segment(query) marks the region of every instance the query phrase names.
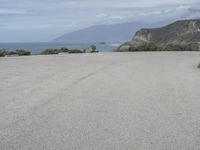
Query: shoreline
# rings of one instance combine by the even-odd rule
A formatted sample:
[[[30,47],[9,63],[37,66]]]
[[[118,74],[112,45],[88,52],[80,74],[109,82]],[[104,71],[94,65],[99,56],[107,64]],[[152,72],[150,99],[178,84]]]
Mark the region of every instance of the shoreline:
[[[138,54],[153,53],[200,53],[200,51],[143,51],[127,52],[129,51],[125,52],[121,52],[107,51],[109,52],[105,52],[91,53],[68,53],[52,54],[33,54],[26,56],[18,56],[12,55],[14,56],[8,56],[0,57],[0,59],[3,58],[17,58],[28,57],[43,56],[60,56],[75,55],[93,55],[98,54],[96,55],[101,54],[99,55],[104,54]]]

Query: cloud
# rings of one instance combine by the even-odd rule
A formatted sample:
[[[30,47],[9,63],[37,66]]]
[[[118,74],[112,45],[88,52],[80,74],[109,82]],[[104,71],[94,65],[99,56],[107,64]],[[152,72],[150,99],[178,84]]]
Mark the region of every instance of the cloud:
[[[191,12],[196,13],[200,13],[200,9],[196,8],[189,8],[188,10]]]
[[[28,12],[24,10],[18,10],[4,9],[0,9],[0,15],[21,15],[29,13]]]
[[[165,20],[172,20],[188,18],[193,17],[197,18],[200,17],[198,8],[196,8],[200,3],[196,0],[151,0],[100,0],[102,1],[96,0],[0,0],[0,34],[6,32],[8,38],[0,38],[0,41],[18,40],[13,37],[13,31],[19,32],[20,30],[21,35],[27,35],[27,30],[31,33],[28,37],[23,36],[25,40],[34,41],[38,41],[42,40],[46,38],[46,41],[66,32],[70,32],[79,29],[94,25],[105,24],[112,24],[117,23],[134,21],[147,22],[159,22]],[[34,35],[38,34],[38,37],[32,36],[34,30]]]
[[[96,17],[101,18],[102,18],[108,17],[108,15],[104,13],[100,13],[96,15]]]
[[[110,16],[109,19],[118,19],[116,20],[126,19],[128,17],[124,16]]]

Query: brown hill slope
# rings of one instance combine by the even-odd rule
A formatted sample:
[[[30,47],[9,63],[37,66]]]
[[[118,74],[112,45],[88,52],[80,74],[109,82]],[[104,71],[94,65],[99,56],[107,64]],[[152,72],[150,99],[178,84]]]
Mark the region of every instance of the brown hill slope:
[[[185,20],[177,21],[171,24],[160,28],[144,29],[137,31],[135,35],[131,41],[124,44],[119,47],[119,49],[125,49],[131,47],[136,47],[141,45],[145,43],[153,43],[159,46],[162,46],[170,44],[187,45],[193,43],[199,44],[200,42],[200,19],[197,19],[193,20]]]

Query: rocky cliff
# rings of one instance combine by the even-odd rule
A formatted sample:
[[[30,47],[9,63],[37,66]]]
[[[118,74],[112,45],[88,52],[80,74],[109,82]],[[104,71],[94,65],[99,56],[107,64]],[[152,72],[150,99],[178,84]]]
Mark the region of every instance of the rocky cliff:
[[[187,45],[192,43],[196,43],[199,44],[200,42],[200,19],[197,19],[193,20],[185,20],[177,21],[173,23],[166,26],[160,28],[144,29],[137,31],[135,35],[131,41],[121,45],[119,49],[126,49],[130,47],[136,47],[145,43],[153,43],[159,46],[162,46],[170,44]]]

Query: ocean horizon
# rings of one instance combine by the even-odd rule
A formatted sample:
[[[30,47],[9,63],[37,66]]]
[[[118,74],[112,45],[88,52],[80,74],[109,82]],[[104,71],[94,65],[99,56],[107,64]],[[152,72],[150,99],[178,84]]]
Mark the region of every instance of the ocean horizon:
[[[120,45],[122,43],[107,43],[103,44],[99,43],[62,43],[44,42],[38,42],[34,43],[0,43],[0,49],[5,49],[9,51],[15,51],[17,49],[24,49],[30,51],[31,51],[32,54],[39,54],[44,50],[50,48],[61,48],[63,47],[71,49],[78,49],[82,50],[89,47],[89,46],[93,44],[97,46],[97,50],[100,52],[110,52],[112,51]]]

